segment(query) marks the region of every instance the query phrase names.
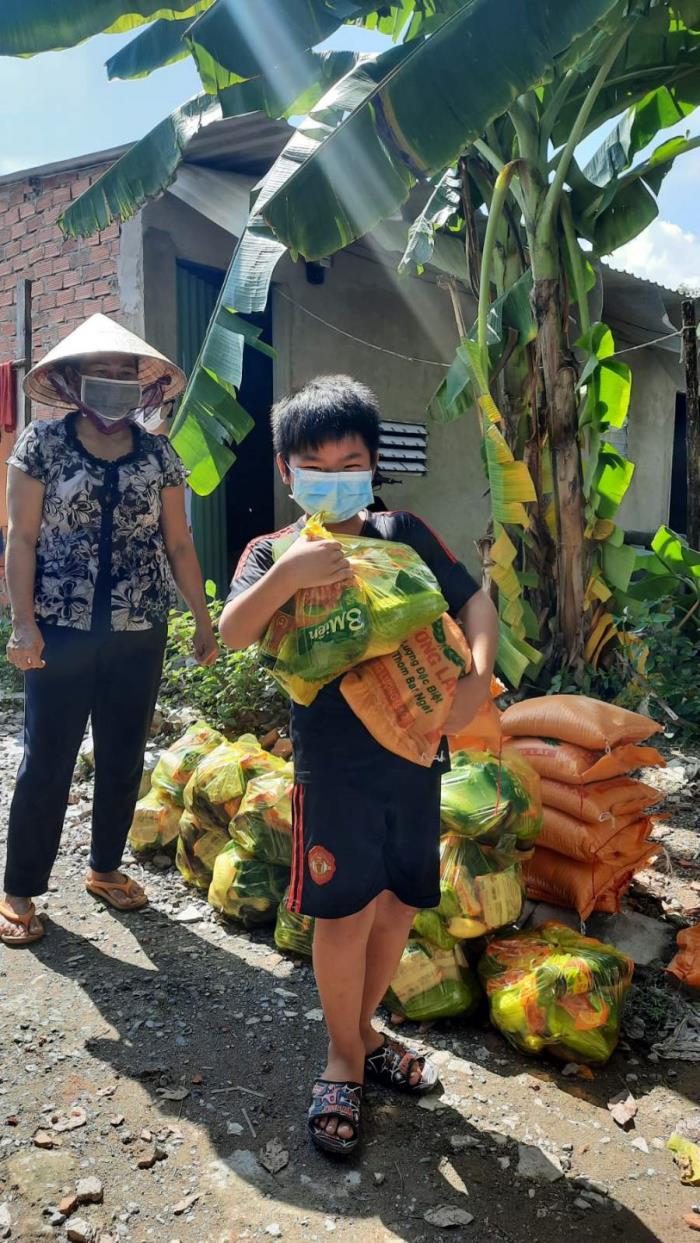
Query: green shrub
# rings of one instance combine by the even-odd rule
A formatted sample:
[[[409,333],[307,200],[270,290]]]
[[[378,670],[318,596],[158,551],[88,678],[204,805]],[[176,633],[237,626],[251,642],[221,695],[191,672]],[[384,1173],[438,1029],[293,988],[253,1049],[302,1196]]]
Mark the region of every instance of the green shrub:
[[[190,706],[211,725],[233,735],[251,732],[261,736],[273,728],[286,725],[289,713],[288,701],[277,685],[260,665],[255,647],[237,653],[222,647],[221,654],[215,665],[209,668],[198,667],[192,655],[193,619],[190,613],[173,612],[170,617],[168,640],[160,699],[175,707]],[[222,609],[221,602],[211,601],[210,613],[215,629]]]

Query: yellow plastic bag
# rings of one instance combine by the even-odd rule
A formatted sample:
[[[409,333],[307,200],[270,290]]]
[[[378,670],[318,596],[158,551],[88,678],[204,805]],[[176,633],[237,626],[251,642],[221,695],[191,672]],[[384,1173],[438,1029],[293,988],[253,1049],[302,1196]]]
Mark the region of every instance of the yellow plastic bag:
[[[132,824],[129,833],[129,843],[135,854],[139,853],[160,850],[174,842],[178,833],[181,810],[169,796],[156,790],[152,790],[137,803]]]
[[[287,763],[282,770],[256,777],[249,782],[239,810],[230,822],[229,833],[232,839],[244,852],[267,863],[291,867],[292,851],[291,827],[292,821],[291,801],[294,782],[293,766]]]
[[[176,865],[180,873],[186,881],[203,891],[207,891],[212,880],[214,864],[218,855],[228,844],[230,839],[225,831],[220,829],[210,829],[202,826],[193,814],[185,810],[181,815],[176,855]]]
[[[535,841],[542,827],[542,810],[539,776],[521,756],[505,748],[501,755],[474,749],[456,752],[452,757],[452,770],[443,776],[441,786],[441,821],[445,831],[458,833],[466,837],[496,846],[503,835],[512,835],[521,849],[526,849]]]
[[[634,965],[631,959],[613,947],[579,934],[564,925],[552,922],[531,931],[494,938],[480,960],[478,970],[489,1001],[491,1021],[515,1047],[526,1053],[539,1054],[545,1050],[566,1061],[601,1064],[608,1060],[617,1044],[626,994],[631,982]]]
[[[344,674],[360,662],[393,652],[408,635],[436,621],[448,608],[433,574],[413,549],[404,544],[359,536],[329,534],[317,515],[309,518],[298,539],[333,539],[340,543],[354,575],[353,582],[300,590],[287,607],[276,614],[260,644],[260,656],[272,674],[295,702],[308,706],[323,686]],[[275,549],[280,556],[286,544]]]
[[[476,938],[513,924],[520,915],[524,899],[524,891],[520,867],[514,856],[474,842],[457,834],[448,834],[441,839],[440,877],[441,899],[437,912],[442,918],[449,934],[459,940]]]
[[[209,903],[222,914],[238,920],[248,927],[275,923],[279,903],[289,880],[289,869],[267,864],[244,854],[233,841],[229,840],[228,844],[216,857],[208,898]]]
[[[313,917],[294,913],[288,909],[287,904],[289,893],[288,889],[279,905],[274,935],[276,946],[282,951],[310,959],[312,952],[314,921]]]
[[[204,721],[199,721],[189,727],[184,735],[163,752],[152,774],[152,788],[168,794],[181,808],[184,804],[184,789],[198,764],[207,754],[224,741],[223,735],[209,726]]]

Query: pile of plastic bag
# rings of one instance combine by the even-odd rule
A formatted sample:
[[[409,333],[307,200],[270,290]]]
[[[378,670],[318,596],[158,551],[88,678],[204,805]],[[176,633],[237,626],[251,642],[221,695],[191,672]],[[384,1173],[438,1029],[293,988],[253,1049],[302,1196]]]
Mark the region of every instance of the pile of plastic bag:
[[[287,607],[277,612],[260,644],[260,656],[274,677],[296,703],[309,705],[322,687],[364,661],[393,652],[410,635],[436,621],[448,609],[434,575],[409,545],[359,536],[330,535],[317,515],[308,519],[299,539],[333,539],[340,543],[353,572],[352,582],[299,590]],[[275,550],[277,557],[289,546],[280,540]]]
[[[545,1050],[566,1061],[601,1064],[608,1060],[617,1044],[625,998],[633,974],[633,961],[618,950],[556,923],[548,923],[533,931],[495,938],[490,943],[479,964],[479,974],[486,991],[492,1022],[514,1046],[525,1053],[538,1054]]]
[[[503,732],[510,736],[508,747],[526,758],[542,779],[543,825],[533,856],[523,867],[529,898],[576,909],[583,920],[594,910],[616,912],[635,872],[646,866],[655,853],[649,839],[653,824],[647,810],[660,800],[656,789],[628,776],[637,768],[665,765],[655,747],[639,745],[662,728],[648,717],[581,695],[557,695],[520,702],[506,709],[501,718]]]
[[[291,868],[292,853],[291,834],[291,799],[293,783],[293,767],[287,762],[278,770],[253,778],[248,784],[239,809],[230,822],[229,835],[241,850],[268,863]]]
[[[229,842],[214,860],[213,874],[208,893],[208,901],[218,911],[241,922],[248,928],[274,922],[279,904],[289,881],[289,868],[269,864],[242,851],[233,840]]]
[[[384,999],[385,1006],[393,1013],[414,1021],[422,1021],[468,1015],[476,1009],[483,995],[477,977],[469,967],[459,945],[448,950],[412,936],[405,948],[398,968]]]
[[[297,956],[310,958],[312,953],[314,921],[313,917],[298,914],[289,910],[287,904],[289,893],[287,888],[279,905],[275,926],[274,937],[277,948],[283,951]]]
[[[184,802],[184,791],[195,769],[205,756],[224,741],[222,735],[202,721],[198,721],[187,729],[184,735],[163,752],[153,771],[150,792],[137,803],[128,841],[134,853],[154,852],[171,846],[177,838],[181,812]]]

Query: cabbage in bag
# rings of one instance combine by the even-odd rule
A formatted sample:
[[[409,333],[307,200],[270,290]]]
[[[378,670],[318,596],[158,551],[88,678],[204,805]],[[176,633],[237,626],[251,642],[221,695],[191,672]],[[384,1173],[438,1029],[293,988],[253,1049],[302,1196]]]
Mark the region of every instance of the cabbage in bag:
[[[135,854],[160,850],[174,842],[177,837],[181,810],[170,797],[156,790],[151,790],[146,796],[138,801],[135,808],[134,817],[129,833],[129,844]]]
[[[460,940],[476,938],[513,924],[520,915],[524,899],[524,887],[516,855],[481,845],[455,834],[447,834],[441,839],[441,899],[437,912],[445,923],[448,933]]]
[[[414,918],[411,930],[418,938],[444,950],[452,950],[458,943],[457,939],[448,930],[447,924],[437,909],[425,909],[417,912]]]
[[[522,758],[506,749],[500,757],[488,752],[473,750],[458,751],[452,757],[452,770],[441,778],[441,820],[444,830],[460,834],[465,837],[496,845],[503,834],[514,836],[520,849],[533,844],[542,828],[542,809],[539,777]]]
[[[184,789],[201,759],[225,740],[222,735],[201,720],[189,727],[183,736],[162,753],[152,775],[152,788],[168,794],[181,808],[184,804]]]
[[[531,931],[493,939],[480,961],[478,969],[488,997],[492,1022],[515,1047],[527,1053],[538,1054],[545,1050],[566,1061],[601,1064],[607,1061],[617,1045],[626,994],[632,979],[633,961],[615,948],[584,936],[555,921]]]
[[[289,891],[287,889],[278,909],[274,938],[278,949],[303,957],[311,958],[312,952],[314,921],[313,917],[295,913],[287,909],[287,903]]]
[[[292,812],[291,799],[294,781],[292,764],[286,764],[281,771],[265,774],[250,781],[239,810],[229,824],[229,833],[234,842],[246,853],[268,863],[291,867],[292,852],[291,833]]]
[[[289,869],[267,864],[244,854],[234,842],[229,840],[228,844],[216,858],[208,898],[209,903],[221,913],[238,920],[248,927],[274,923],[279,904],[289,880]]]
[[[398,1013],[413,1021],[422,1021],[471,1013],[478,1005],[482,992],[477,978],[468,966],[460,949],[444,950],[416,938],[410,938],[404,951],[398,968],[384,999],[384,1004],[391,1013]]]
[[[330,535],[317,516],[309,518],[299,538],[333,539],[339,541],[353,571],[353,582],[300,590],[286,608],[277,612],[260,644],[261,659],[294,701],[308,706],[323,686],[346,672],[361,661],[393,652],[408,635],[433,622],[448,609],[434,575],[410,546],[361,536]],[[274,553],[277,557],[290,545],[279,540]]]
[[[225,830],[204,828],[193,814],[185,810],[181,816],[177,843],[176,866],[185,880],[203,891],[208,890],[212,878],[215,859],[228,844],[230,840]]]

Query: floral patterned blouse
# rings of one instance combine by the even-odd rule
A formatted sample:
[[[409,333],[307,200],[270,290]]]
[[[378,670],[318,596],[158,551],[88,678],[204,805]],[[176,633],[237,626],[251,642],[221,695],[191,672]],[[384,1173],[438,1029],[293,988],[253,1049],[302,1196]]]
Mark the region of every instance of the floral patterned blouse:
[[[43,515],[37,548],[35,591],[36,618],[46,623],[86,631],[102,629],[117,631],[147,630],[163,622],[177,598],[161,531],[161,489],[181,485],[187,474],[169,441],[133,425],[134,446],[132,452],[110,463],[94,456],[83,446],[76,433],[77,412],[57,421],[33,421],[19,437],[8,463],[45,484]]]

